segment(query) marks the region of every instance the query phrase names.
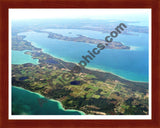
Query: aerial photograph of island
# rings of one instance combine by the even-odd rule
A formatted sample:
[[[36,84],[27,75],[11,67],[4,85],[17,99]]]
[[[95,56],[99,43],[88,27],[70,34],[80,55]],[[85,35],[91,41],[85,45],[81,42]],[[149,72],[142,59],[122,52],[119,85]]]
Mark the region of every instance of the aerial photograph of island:
[[[150,9],[9,9],[10,47],[9,45],[10,57],[10,86],[10,115],[17,115],[77,115],[83,116],[92,115],[96,116],[101,115],[106,117],[113,115],[149,115],[150,105],[149,106],[150,90],[150,30]]]

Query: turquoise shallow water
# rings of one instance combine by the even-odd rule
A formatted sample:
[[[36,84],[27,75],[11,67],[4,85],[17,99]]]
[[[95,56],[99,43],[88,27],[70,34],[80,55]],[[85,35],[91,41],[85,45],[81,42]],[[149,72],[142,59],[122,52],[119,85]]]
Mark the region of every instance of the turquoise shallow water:
[[[80,111],[72,110],[64,110],[64,109],[61,103],[55,100],[46,99],[46,98],[42,96],[37,93],[32,92],[18,87],[12,86],[12,114],[17,115],[84,115],[86,114]]]
[[[38,59],[34,59],[29,55],[25,54],[24,55],[25,51],[18,51],[12,50],[12,64],[20,64],[29,63],[38,64]]]
[[[20,88],[13,86],[12,89],[12,114],[17,115],[84,115],[85,113],[79,111],[73,110],[65,110],[60,102],[55,100],[51,100],[47,99],[40,95],[40,94],[29,91],[22,88]],[[12,50],[12,64],[20,64],[29,63],[38,64],[38,59],[34,59],[29,55],[23,53],[26,51],[16,51]],[[41,101],[38,99],[42,99]],[[44,103],[41,102],[45,101],[44,102]]]
[[[148,82],[149,66],[149,53],[148,48],[149,50],[148,44],[149,46],[148,34],[140,33],[131,33],[131,35],[126,35],[122,34],[118,35],[119,36],[113,40],[115,41],[122,42],[123,44],[131,47],[131,50],[105,49],[92,60],[90,62],[86,67],[91,68],[103,70],[120,76],[129,80],[138,81],[144,81]],[[31,31],[29,32],[20,33],[19,35],[26,35],[25,41],[26,40],[31,41],[33,45],[37,47],[42,48],[44,52],[48,53],[58,58],[60,58],[66,61],[78,63],[82,60],[82,56],[84,56],[88,55],[87,50],[93,51],[91,50],[96,47],[96,45],[79,42],[66,41],[48,38],[48,34],[44,33],[39,33]],[[93,38],[101,39],[104,40],[105,36],[109,35],[109,33],[103,33],[95,31],[86,30],[68,29],[49,29],[45,31],[50,31],[72,37],[77,36],[78,34],[87,36]]]

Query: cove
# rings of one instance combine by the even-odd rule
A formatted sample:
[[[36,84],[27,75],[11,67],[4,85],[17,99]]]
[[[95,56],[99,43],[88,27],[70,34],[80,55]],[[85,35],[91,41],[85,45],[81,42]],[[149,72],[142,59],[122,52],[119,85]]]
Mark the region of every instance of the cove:
[[[24,53],[28,50],[20,51],[18,51],[12,50],[12,64],[20,64],[29,63],[38,64],[38,59],[34,59],[29,55],[28,55]]]

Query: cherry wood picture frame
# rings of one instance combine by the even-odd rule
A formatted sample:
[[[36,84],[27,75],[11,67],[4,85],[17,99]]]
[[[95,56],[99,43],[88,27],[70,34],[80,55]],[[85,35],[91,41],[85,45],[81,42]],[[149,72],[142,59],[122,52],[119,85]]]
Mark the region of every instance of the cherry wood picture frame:
[[[137,127],[148,128],[160,128],[160,65],[160,51],[159,53],[160,43],[159,39],[160,35],[159,31],[160,29],[160,0],[132,0],[134,1],[128,0],[0,0],[0,77],[0,117],[0,128],[91,128],[89,127],[96,128],[104,128],[108,127],[125,128]],[[150,120],[93,120],[9,120],[8,113],[9,106],[8,101],[9,97],[8,92],[9,88],[9,78],[8,74],[9,58],[9,48],[8,50],[9,42],[9,8],[104,8],[108,9],[115,8],[144,8],[150,8],[152,11],[152,28],[151,32],[152,40],[151,39],[152,47],[152,104],[152,119]]]

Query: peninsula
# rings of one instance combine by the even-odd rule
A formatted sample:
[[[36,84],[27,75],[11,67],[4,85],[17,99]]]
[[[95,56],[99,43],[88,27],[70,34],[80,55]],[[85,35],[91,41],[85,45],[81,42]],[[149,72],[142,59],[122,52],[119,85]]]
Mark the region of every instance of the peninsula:
[[[72,37],[64,36],[60,34],[49,32],[43,31],[39,31],[42,32],[50,34],[48,35],[48,39],[49,38],[61,40],[70,41],[79,42],[83,42],[93,44],[100,44],[98,43],[106,44],[107,42],[105,40],[95,39],[81,35],[77,35],[77,37]],[[105,48],[108,49],[130,49],[130,47],[128,46],[123,45],[121,42],[112,42],[107,44]]]
[[[79,110],[91,115],[135,115],[139,114],[144,115],[148,114],[148,83],[144,82],[135,82],[127,80],[113,74],[96,70],[86,69],[83,70],[79,73],[75,73],[77,79],[65,83],[60,85],[58,78],[61,77],[63,73],[67,73],[77,64],[69,62],[66,62],[60,59],[54,57],[48,54],[43,52],[42,49],[34,47],[30,42],[24,40],[25,36],[13,36],[12,41],[12,50],[30,50],[24,53],[30,55],[35,59],[39,59],[39,64],[35,65],[36,64],[27,63],[18,65],[12,64],[12,85],[15,86],[22,87],[28,90],[39,93],[44,96],[48,98],[53,99],[60,101],[63,105],[65,109],[72,109]],[[69,40],[70,38],[66,39]]]

